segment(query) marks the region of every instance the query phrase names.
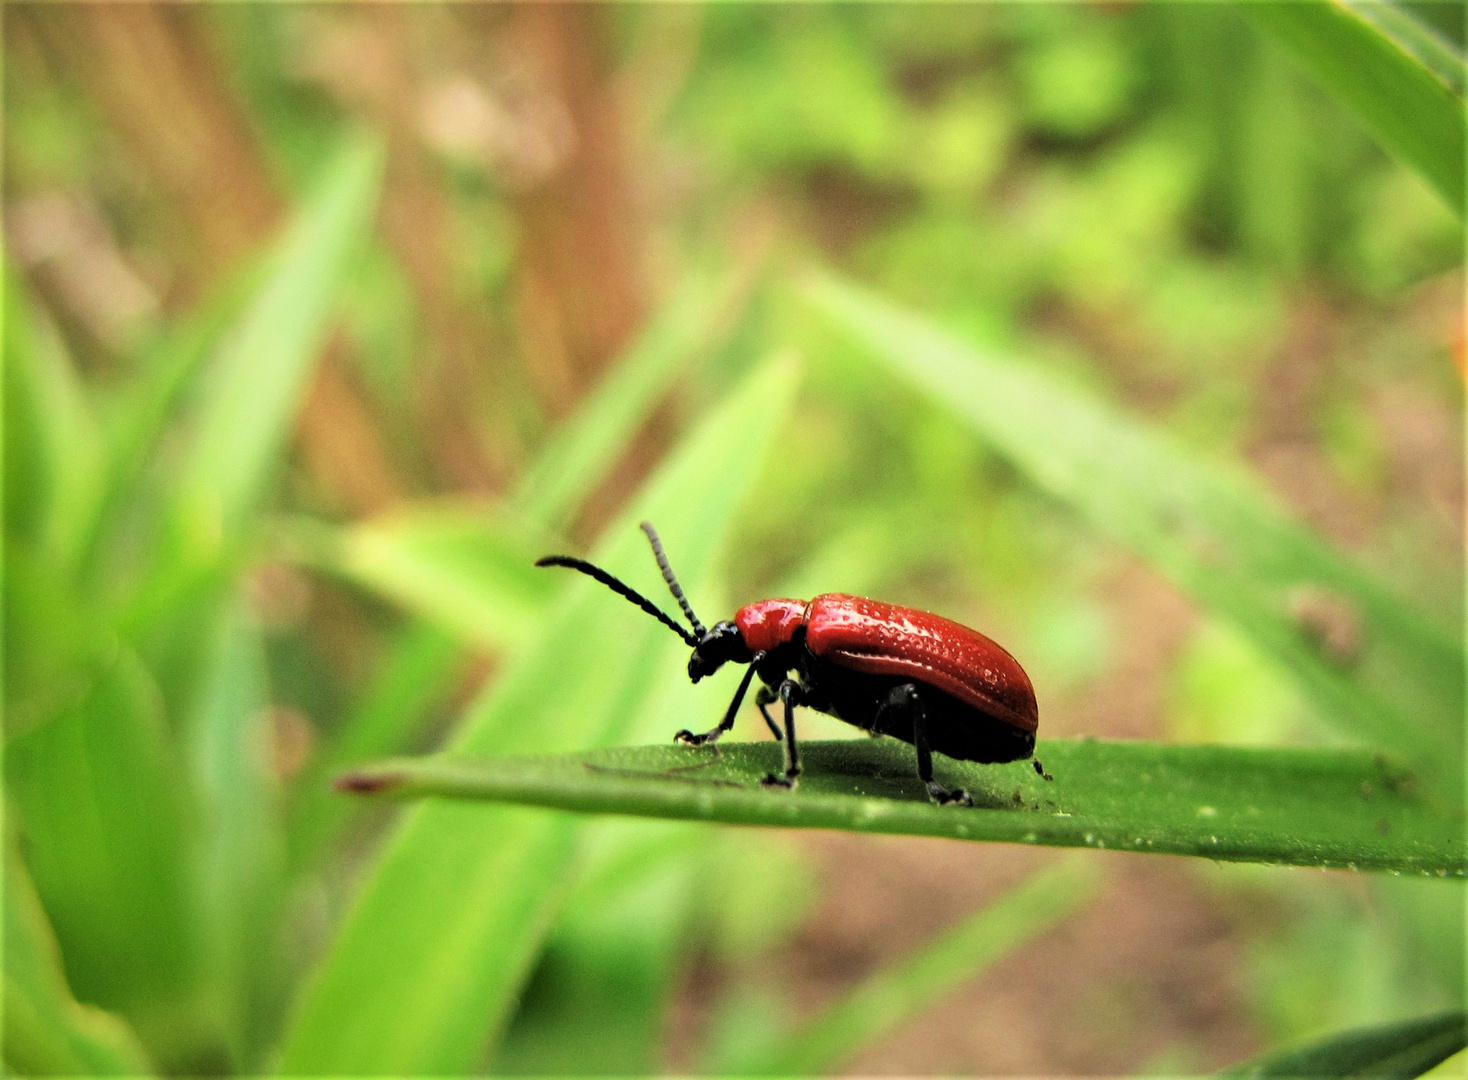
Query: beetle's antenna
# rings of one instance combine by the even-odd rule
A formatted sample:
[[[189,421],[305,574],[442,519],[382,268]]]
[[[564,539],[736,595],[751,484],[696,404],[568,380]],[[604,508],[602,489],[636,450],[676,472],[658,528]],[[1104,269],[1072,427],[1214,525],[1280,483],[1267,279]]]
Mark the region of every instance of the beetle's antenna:
[[[567,556],[548,556],[540,559],[534,564],[538,567],[557,566],[570,568],[586,574],[635,604],[647,613],[653,616],[677,634],[691,647],[697,647],[699,640],[650,601],[609,573],[586,561]]]
[[[649,522],[643,521],[640,526],[649,539],[657,562],[667,585],[691,624],[696,634],[700,639],[706,635],[706,629],[695,615],[678,582],[667,558],[657,532]]]

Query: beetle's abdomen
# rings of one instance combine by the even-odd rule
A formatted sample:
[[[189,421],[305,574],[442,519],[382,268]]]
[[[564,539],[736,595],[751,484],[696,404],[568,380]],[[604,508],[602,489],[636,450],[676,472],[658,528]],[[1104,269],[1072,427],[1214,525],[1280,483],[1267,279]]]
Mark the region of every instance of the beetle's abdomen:
[[[770,599],[747,605],[736,612],[734,621],[745,643],[752,652],[769,651],[790,642],[797,631],[805,624],[808,605],[805,601],[782,599]]]
[[[806,642],[810,652],[837,665],[866,673],[904,677],[936,688],[1021,731],[1034,732],[1038,725],[1037,704],[1030,680],[1017,661],[997,643],[968,627],[929,613],[843,594],[822,594],[811,601],[805,616]]]

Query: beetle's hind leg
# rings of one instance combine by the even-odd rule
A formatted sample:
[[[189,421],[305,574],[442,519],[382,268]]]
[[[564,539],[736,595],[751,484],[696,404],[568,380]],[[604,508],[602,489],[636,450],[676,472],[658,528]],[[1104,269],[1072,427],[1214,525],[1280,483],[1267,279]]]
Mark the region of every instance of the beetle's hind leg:
[[[932,756],[926,730],[926,715],[920,693],[914,683],[904,683],[893,689],[879,711],[878,718],[889,708],[906,712],[912,722],[913,740],[917,755],[918,777],[925,785],[932,800],[939,805],[955,804],[969,807],[973,806],[972,798],[966,790],[961,788],[949,790],[934,780]]]

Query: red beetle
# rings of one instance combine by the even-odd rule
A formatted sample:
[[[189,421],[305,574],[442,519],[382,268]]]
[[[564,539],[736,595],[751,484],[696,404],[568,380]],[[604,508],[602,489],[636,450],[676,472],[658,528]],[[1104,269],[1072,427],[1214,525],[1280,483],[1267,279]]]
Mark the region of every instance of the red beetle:
[[[697,619],[674,575],[654,528],[642,523],[667,584],[693,629],[691,633],[643,596],[601,568],[569,556],[548,556],[535,565],[569,567],[593,577],[664,623],[693,648],[687,671],[695,683],[728,662],[750,664],[720,724],[702,735],[682,730],[674,738],[691,746],[713,742],[730,729],[755,673],[763,680],[754,700],[776,739],[784,741],[784,776],[766,775],[764,784],[792,787],[800,773],[793,718],[794,706],[804,705],[875,734],[890,735],[916,746],[918,775],[935,803],[973,805],[966,790],[948,790],[933,779],[932,749],[957,759],[991,764],[1032,758],[1038,721],[1036,700],[1030,680],[1017,661],[997,643],[970,628],[933,614],[845,594],[822,594],[809,601],[770,599],[744,606],[735,616],[708,629]],[[784,732],[767,710],[777,700],[784,704]],[[1037,760],[1035,771],[1049,779]]]

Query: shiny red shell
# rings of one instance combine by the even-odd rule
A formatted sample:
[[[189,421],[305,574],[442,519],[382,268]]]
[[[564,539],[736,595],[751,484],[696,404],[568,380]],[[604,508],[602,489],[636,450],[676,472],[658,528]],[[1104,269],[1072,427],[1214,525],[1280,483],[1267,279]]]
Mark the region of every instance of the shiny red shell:
[[[751,652],[765,651],[788,642],[802,625],[806,627],[806,645],[812,654],[844,667],[870,674],[905,676],[934,687],[1021,731],[1036,731],[1038,724],[1037,704],[1031,682],[1017,661],[997,643],[966,626],[930,613],[844,594],[823,594],[806,603],[792,600],[765,600],[740,609],[734,620]]]

